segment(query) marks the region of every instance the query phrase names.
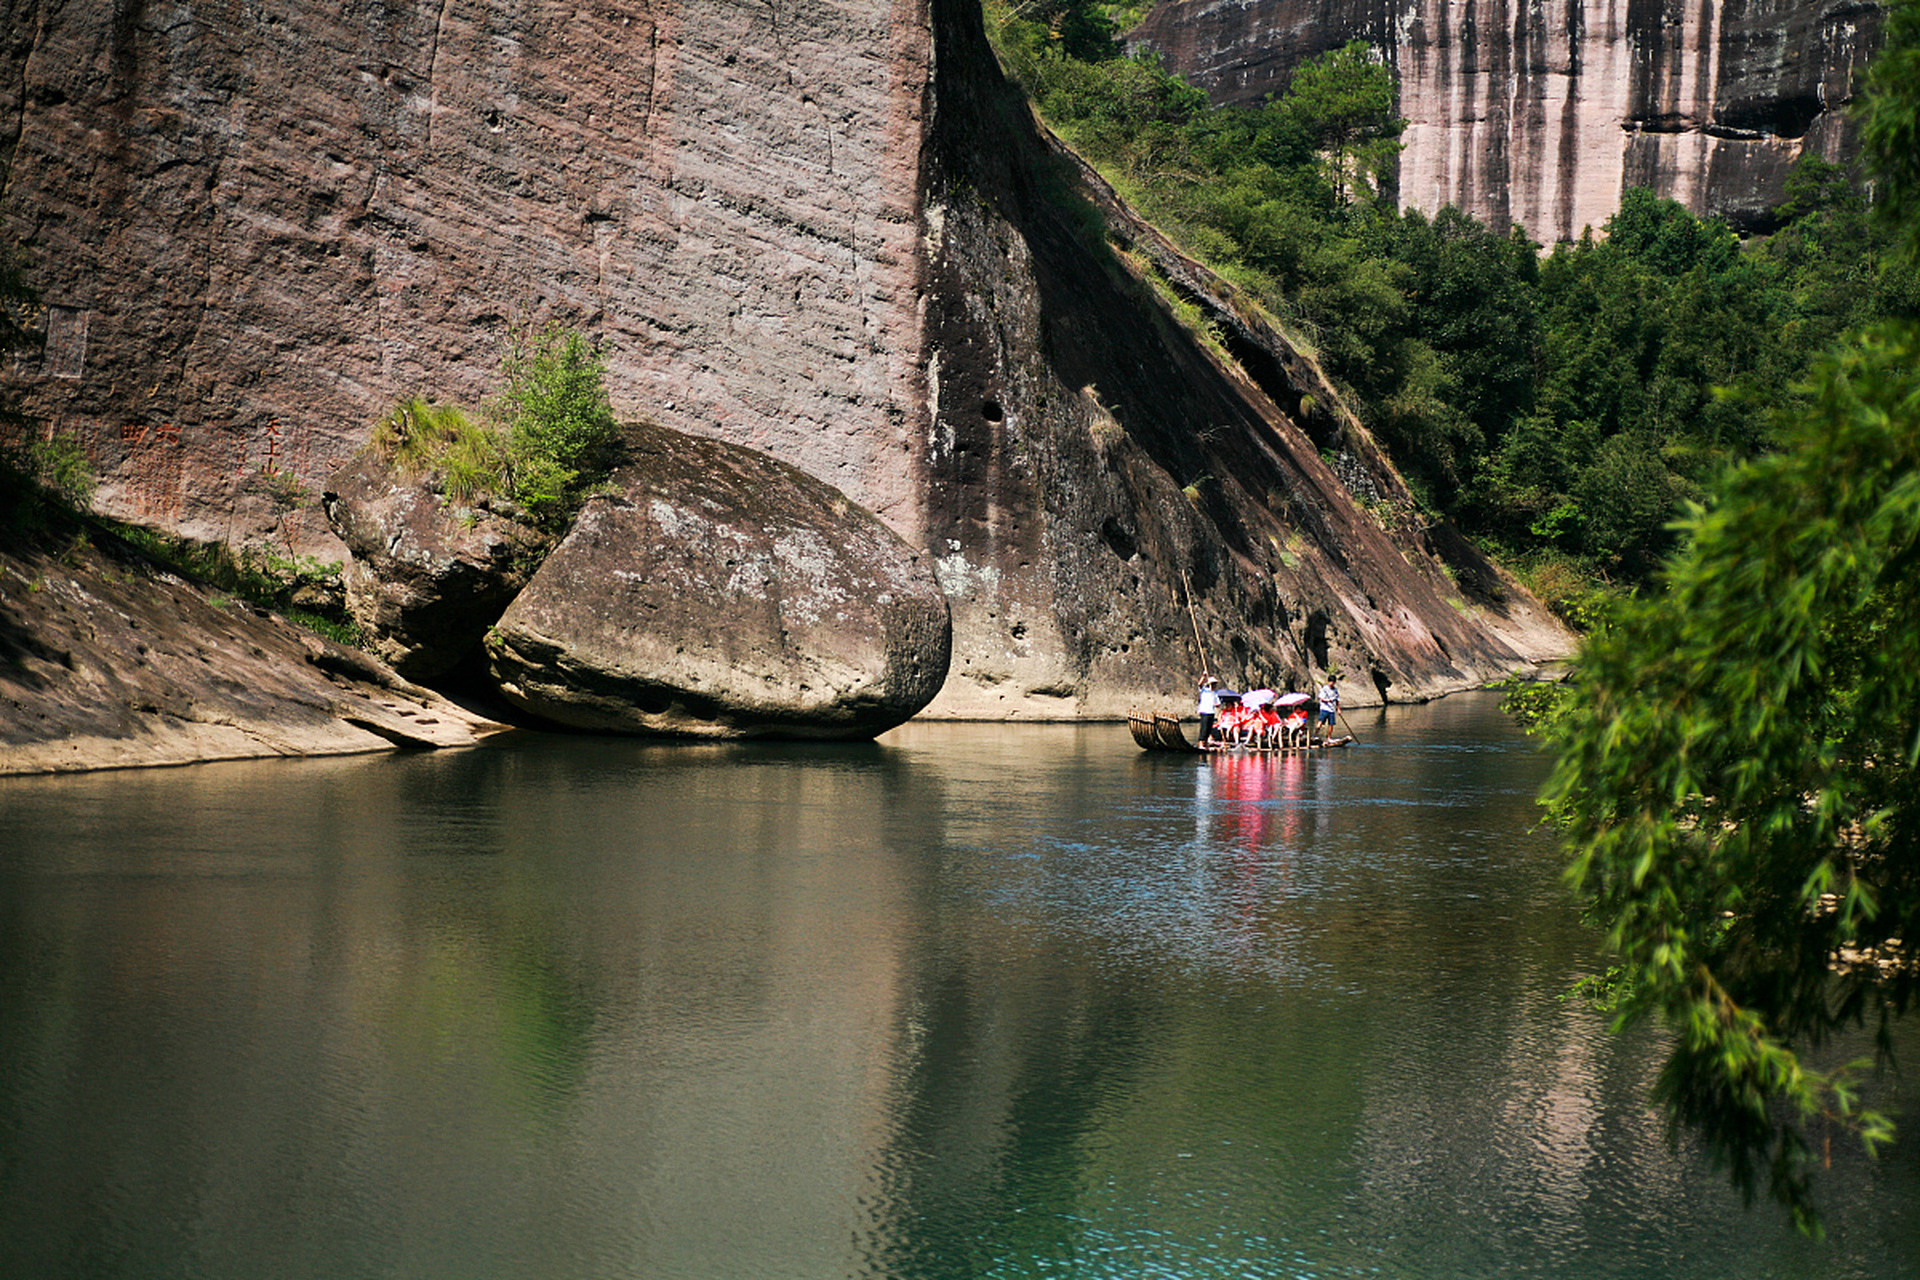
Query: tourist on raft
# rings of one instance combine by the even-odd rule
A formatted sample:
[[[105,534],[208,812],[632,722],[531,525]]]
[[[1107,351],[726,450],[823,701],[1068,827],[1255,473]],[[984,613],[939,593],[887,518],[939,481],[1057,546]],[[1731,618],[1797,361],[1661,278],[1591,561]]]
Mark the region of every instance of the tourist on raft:
[[[1282,740],[1283,745],[1303,747],[1310,745],[1308,722],[1308,714],[1305,704],[1300,704],[1292,711],[1281,724]]]
[[[1225,705],[1216,723],[1218,736],[1223,745],[1246,745],[1254,733],[1261,717],[1260,710],[1245,704],[1244,696]]]
[[[1247,691],[1241,695],[1240,704],[1245,713],[1238,725],[1240,742],[1245,745],[1260,746],[1271,737],[1272,727],[1275,719],[1270,706],[1277,695],[1274,689],[1263,687]]]
[[[1210,723],[1203,718],[1202,746],[1211,749],[1230,747],[1248,747],[1256,749],[1303,748],[1311,745],[1312,698],[1308,693],[1291,692],[1281,697],[1273,688],[1261,688],[1237,694],[1202,684],[1202,699],[1211,691],[1216,712]]]
[[[1270,688],[1247,692],[1222,711],[1216,723],[1222,745],[1263,748],[1281,745],[1281,732],[1286,724],[1272,705],[1277,696]]]

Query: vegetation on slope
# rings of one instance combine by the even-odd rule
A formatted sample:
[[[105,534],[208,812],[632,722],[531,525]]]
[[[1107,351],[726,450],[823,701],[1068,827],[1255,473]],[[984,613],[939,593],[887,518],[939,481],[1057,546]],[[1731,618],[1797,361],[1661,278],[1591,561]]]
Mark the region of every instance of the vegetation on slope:
[[[413,398],[401,404],[373,430],[372,445],[404,471],[438,471],[447,497],[463,502],[484,493],[506,497],[521,505],[536,523],[551,530],[565,526],[591,489],[604,478],[619,432],[605,384],[605,365],[602,350],[577,332],[556,324],[534,331],[515,328],[509,332],[500,368],[504,386],[477,420],[462,409]]]
[[[1126,56],[1116,36],[1115,8],[1083,0],[1032,0],[1015,8],[989,3],[989,29],[1002,58],[1054,129],[1087,157],[1131,202],[1200,259],[1242,287],[1318,355],[1427,505],[1522,564],[1571,567],[1562,590],[1541,579],[1552,604],[1570,611],[1586,577],[1637,586],[1675,545],[1669,520],[1724,467],[1772,447],[1768,414],[1837,335],[1880,315],[1920,314],[1920,286],[1911,265],[1886,252],[1890,233],[1869,223],[1857,175],[1810,157],[1795,172],[1781,228],[1767,239],[1742,242],[1727,228],[1641,190],[1600,230],[1546,255],[1516,227],[1489,228],[1455,209],[1397,212],[1390,197],[1400,130],[1392,72],[1358,43],[1300,67],[1286,95],[1249,107],[1217,107],[1150,57]]]

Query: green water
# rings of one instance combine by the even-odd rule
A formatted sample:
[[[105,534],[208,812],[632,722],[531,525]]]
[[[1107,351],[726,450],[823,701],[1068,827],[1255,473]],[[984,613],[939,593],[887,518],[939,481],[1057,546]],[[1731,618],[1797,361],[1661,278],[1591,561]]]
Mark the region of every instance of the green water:
[[[1839,1153],[1827,1183],[1832,1239],[1798,1241],[1764,1208],[1749,1215],[1689,1150],[1670,1151],[1644,1097],[1658,1051],[1651,1037],[1619,1039],[1563,991],[1595,962],[1531,803],[1544,765],[1483,696],[1355,717],[1359,746],[1318,759],[1218,761],[1143,756],[1120,727],[911,726],[866,746],[671,747],[587,738],[518,739],[472,751],[0,781],[0,1277],[542,1278],[1123,1277],[1920,1277],[1920,1141],[1870,1163]]]

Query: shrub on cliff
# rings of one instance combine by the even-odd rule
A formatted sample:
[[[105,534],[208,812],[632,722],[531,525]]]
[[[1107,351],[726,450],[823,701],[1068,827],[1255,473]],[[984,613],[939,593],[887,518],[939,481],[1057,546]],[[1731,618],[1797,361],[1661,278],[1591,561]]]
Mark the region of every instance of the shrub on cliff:
[[[467,501],[481,493],[496,490],[504,492],[501,450],[495,433],[477,424],[459,407],[433,404],[415,396],[403,402],[374,428],[372,446],[402,473],[411,474],[437,469],[442,472],[444,494],[457,501]]]
[[[417,396],[401,403],[373,429],[372,445],[402,473],[440,472],[440,491],[455,502],[468,502],[486,493],[505,497],[521,505],[536,522],[549,529],[564,523],[605,473],[619,431],[605,386],[602,349],[572,330],[552,324],[539,331],[511,330],[500,366],[505,385],[478,421],[459,407],[429,403]]]
[[[0,533],[29,534],[60,522],[62,512],[87,512],[96,482],[90,459],[75,437],[58,433],[46,439],[0,444]]]
[[[535,334],[522,329],[510,331],[501,370],[507,386],[491,408],[503,434],[505,478],[510,495],[543,522],[570,512],[589,486],[604,476],[608,453],[619,433],[605,385],[605,364],[601,347],[572,330],[551,324]]]

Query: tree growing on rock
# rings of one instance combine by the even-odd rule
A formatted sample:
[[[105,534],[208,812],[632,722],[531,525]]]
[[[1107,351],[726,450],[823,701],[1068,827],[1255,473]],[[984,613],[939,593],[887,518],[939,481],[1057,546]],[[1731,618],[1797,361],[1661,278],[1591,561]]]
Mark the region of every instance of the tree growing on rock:
[[[404,401],[374,429],[372,445],[405,472],[439,471],[441,492],[461,503],[488,493],[511,499],[549,532],[567,521],[594,484],[604,478],[620,433],[605,385],[604,350],[574,330],[553,323],[539,330],[511,329],[499,368],[505,385],[478,420],[456,406],[434,404],[417,397]]]
[[[1392,114],[1398,90],[1392,71],[1377,59],[1366,42],[1357,41],[1304,63],[1295,72],[1285,98],[1285,107],[1322,155],[1327,179],[1338,203],[1371,202],[1393,172],[1403,145],[1398,139],[1408,123]]]
[[[500,369],[506,385],[493,408],[503,433],[505,477],[509,494],[544,522],[574,506],[585,488],[604,474],[608,452],[619,435],[606,386],[603,349],[574,330],[553,323],[537,332],[511,330]]]

